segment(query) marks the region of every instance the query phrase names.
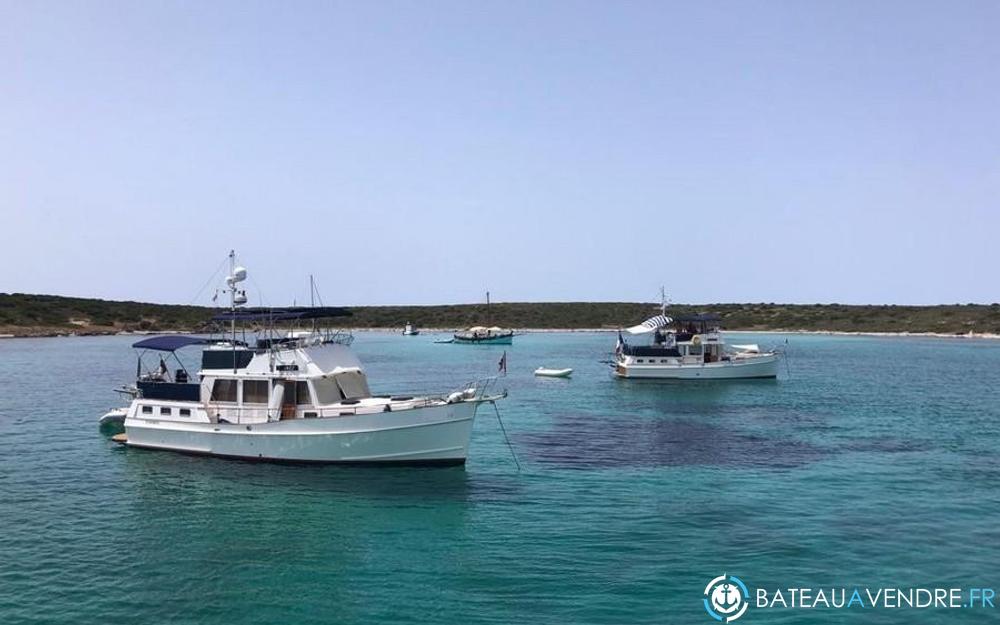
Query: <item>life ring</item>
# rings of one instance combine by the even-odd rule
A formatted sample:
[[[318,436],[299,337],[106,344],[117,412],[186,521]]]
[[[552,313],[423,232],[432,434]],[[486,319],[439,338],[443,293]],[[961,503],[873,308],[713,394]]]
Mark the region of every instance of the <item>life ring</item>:
[[[701,339],[700,335],[695,335],[692,339],[692,344],[696,345],[700,345],[701,343]]]

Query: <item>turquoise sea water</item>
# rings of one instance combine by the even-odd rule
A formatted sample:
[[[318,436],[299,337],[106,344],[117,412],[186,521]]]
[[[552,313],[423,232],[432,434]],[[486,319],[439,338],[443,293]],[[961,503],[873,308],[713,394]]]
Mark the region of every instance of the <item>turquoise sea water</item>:
[[[791,376],[776,381],[660,383],[613,380],[602,363],[615,343],[613,334],[535,334],[517,337],[512,347],[435,345],[434,337],[360,333],[355,343],[376,392],[443,391],[494,371],[501,353],[508,351],[510,396],[500,410],[523,470],[517,472],[491,410],[481,409],[465,468],[356,468],[269,465],[119,448],[99,433],[95,419],[117,401],[110,388],[128,380],[135,370],[130,337],[0,340],[0,622],[101,623],[711,623],[700,602],[707,581],[723,572],[738,575],[752,587],[1000,586],[1000,341],[796,336],[789,338]],[[740,623],[996,623],[999,610],[751,610]],[[531,372],[539,365],[576,369],[571,380],[536,379]],[[733,337],[767,344],[784,343],[785,336]]]

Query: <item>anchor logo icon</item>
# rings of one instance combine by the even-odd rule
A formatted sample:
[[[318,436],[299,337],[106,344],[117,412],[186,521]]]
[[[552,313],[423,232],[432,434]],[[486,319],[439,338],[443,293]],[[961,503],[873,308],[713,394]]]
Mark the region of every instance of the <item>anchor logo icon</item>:
[[[734,621],[743,615],[747,608],[749,600],[749,594],[745,584],[737,577],[725,574],[714,579],[706,586],[703,600],[704,606],[709,615],[720,622],[727,623]]]
[[[728,612],[739,604],[741,600],[738,591],[734,588],[732,584],[725,583],[720,586],[721,589],[722,599],[717,602],[719,606]]]

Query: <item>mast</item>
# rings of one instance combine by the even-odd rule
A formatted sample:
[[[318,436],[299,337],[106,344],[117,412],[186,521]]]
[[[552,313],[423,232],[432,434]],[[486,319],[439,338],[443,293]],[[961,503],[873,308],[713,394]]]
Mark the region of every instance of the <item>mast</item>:
[[[487,327],[491,326],[490,303],[490,294],[488,290],[486,293],[487,315],[486,314],[487,320]]]
[[[309,274],[310,286],[310,307],[314,307],[315,305],[314,299],[315,287],[313,274]],[[317,320],[314,318],[312,321],[312,330],[315,335],[317,324]]]
[[[230,283],[229,287],[231,304],[231,324],[233,367],[233,372],[236,373],[237,369],[236,340],[236,292],[234,276],[235,276],[235,251],[231,250],[229,255],[230,265]]]
[[[237,369],[237,350],[236,315],[237,307],[247,303],[246,292],[238,289],[238,284],[244,281],[247,276],[247,272],[245,268],[237,266],[235,260],[235,251],[231,250],[229,254],[230,268],[230,272],[226,279],[226,285],[230,294],[231,332],[234,374]]]
[[[666,312],[667,302],[665,292],[665,288],[661,285],[661,314],[666,316]]]

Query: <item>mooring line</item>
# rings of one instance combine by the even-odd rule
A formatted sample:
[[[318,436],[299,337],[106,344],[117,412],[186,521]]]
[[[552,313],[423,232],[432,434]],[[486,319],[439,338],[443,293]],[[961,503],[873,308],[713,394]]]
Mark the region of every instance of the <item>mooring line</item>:
[[[791,380],[790,366],[788,354],[788,340],[786,337],[785,342],[786,347],[783,354],[786,365],[786,373],[789,380]]]
[[[498,422],[509,450],[517,468],[518,472],[520,472],[521,468],[518,460],[512,446],[507,434],[499,412],[499,410],[495,401],[489,403],[493,405]]]

